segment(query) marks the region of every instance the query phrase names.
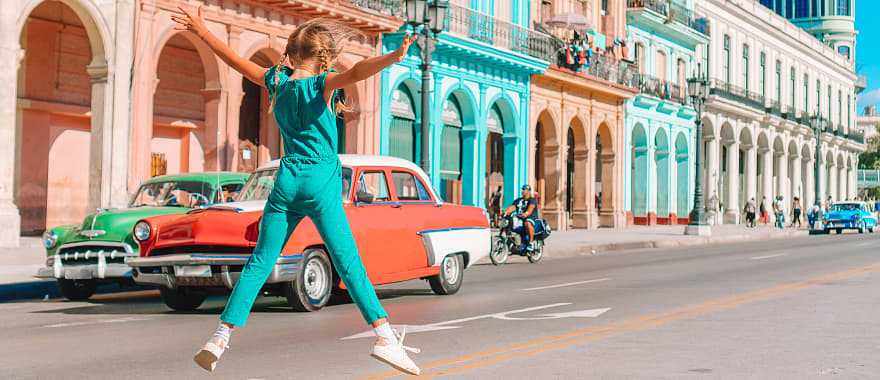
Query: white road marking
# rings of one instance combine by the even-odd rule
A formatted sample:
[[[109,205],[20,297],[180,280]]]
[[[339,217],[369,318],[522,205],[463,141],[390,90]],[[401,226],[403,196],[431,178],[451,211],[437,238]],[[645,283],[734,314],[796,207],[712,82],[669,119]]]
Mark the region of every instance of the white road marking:
[[[578,285],[605,281],[612,280],[609,278],[599,278],[601,279],[596,279],[583,281],[566,283],[546,286],[521,289],[523,291],[529,291],[549,289]]]
[[[778,254],[763,256],[752,257],[749,259],[754,260],[759,260],[773,258],[778,257],[785,256],[788,254],[786,253],[780,253],[782,254]]]
[[[127,317],[125,318],[107,319],[87,321],[75,322],[62,323],[46,325],[40,327],[47,328],[72,327],[77,326],[90,325],[110,323],[120,323],[138,321],[143,321],[151,319],[146,317]]]
[[[422,325],[393,325],[399,330],[405,329],[408,334],[413,333],[457,329],[463,326],[453,326],[466,322],[482,319],[493,319],[518,321],[531,320],[544,320],[566,318],[595,318],[610,310],[610,308],[594,309],[548,314],[531,317],[512,317],[508,315],[550,308],[571,305],[571,303],[558,303],[520,309],[497,313],[480,315],[476,316],[446,321]],[[370,330],[361,333],[341,338],[341,340],[345,340],[374,337],[374,331]]]

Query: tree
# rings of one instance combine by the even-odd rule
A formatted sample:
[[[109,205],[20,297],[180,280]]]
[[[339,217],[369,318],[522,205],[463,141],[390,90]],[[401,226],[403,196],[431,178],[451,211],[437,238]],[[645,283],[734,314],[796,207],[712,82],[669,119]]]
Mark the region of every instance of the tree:
[[[859,155],[859,169],[876,169],[880,170],[880,124],[877,124],[873,127],[877,130],[878,134],[870,138],[867,143],[867,150]]]

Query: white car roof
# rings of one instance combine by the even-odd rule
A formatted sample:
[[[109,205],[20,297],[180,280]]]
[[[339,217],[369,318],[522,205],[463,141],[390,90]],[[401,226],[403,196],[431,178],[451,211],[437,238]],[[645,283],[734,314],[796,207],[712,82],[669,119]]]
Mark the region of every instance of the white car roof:
[[[843,204],[853,204],[866,205],[866,202],[860,201],[835,201],[837,202],[833,202],[832,205]]]
[[[404,168],[412,171],[416,173],[421,177],[423,182],[427,184],[428,190],[431,194],[433,198],[438,203],[442,202],[431,186],[431,182],[425,172],[418,166],[412,162],[407,160],[391,156],[373,155],[341,154],[339,156],[342,166],[350,167],[361,166],[386,166]],[[280,159],[275,159],[259,167],[257,170],[273,169],[279,167]]]

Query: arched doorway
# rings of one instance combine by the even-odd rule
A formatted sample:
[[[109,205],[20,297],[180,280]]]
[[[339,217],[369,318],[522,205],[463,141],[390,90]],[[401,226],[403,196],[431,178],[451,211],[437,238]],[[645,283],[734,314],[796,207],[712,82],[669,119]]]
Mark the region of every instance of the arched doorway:
[[[258,166],[280,155],[280,148],[278,132],[274,125],[274,118],[268,111],[268,93],[260,86],[243,77],[242,82],[242,99],[239,111],[238,144],[238,163],[237,170],[248,172],[255,170]],[[250,60],[265,68],[272,66],[277,58],[272,59],[276,52],[265,49],[253,55]]]
[[[654,157],[656,168],[655,170],[656,174],[656,213],[657,223],[666,224],[671,224],[669,220],[670,209],[669,205],[670,187],[670,147],[668,134],[664,128],[659,128],[656,133],[654,142],[655,150]]]
[[[444,104],[442,116],[440,171],[440,190],[441,196],[446,202],[458,204],[462,204],[462,126],[462,116],[460,104],[456,96],[450,96]]]
[[[515,160],[518,142],[517,125],[516,118],[512,106],[504,97],[494,102],[489,108],[486,123],[485,156],[484,186],[485,196],[489,194],[500,186],[504,191],[504,203],[510,203],[518,196],[520,183],[517,183],[517,177],[516,170],[518,166]]]
[[[614,200],[614,196],[613,192],[615,179],[615,156],[613,135],[608,124],[603,122],[598,128],[595,138],[595,155],[596,165],[593,178],[596,191],[595,198],[597,202],[596,206],[599,216],[599,226],[604,227],[615,227],[618,222],[615,213],[623,211],[617,209]]]
[[[586,210],[586,187],[587,183],[586,176],[588,164],[588,151],[584,124],[576,117],[570,120],[567,132],[566,155],[566,210],[568,217],[567,223],[573,227],[586,228],[588,224]]]
[[[801,182],[801,170],[799,150],[796,141],[791,140],[788,147],[787,168],[787,172],[789,181],[789,185],[786,189],[787,196],[785,198],[785,204],[791,205],[795,197],[802,198],[803,190],[803,186]],[[789,205],[787,209],[792,208]]]
[[[687,138],[685,133],[679,132],[675,140],[676,174],[676,223],[685,224],[688,222],[688,218],[691,205],[689,198],[690,193],[689,152]]]
[[[542,214],[552,227],[558,230],[567,229],[567,221],[563,221],[563,215],[559,182],[562,178],[558,165],[560,152],[560,148],[555,121],[548,110],[544,110],[539,114],[535,129],[535,165],[534,169],[536,185],[535,190],[541,194],[541,208]]]
[[[632,150],[631,154],[632,166],[631,197],[631,209],[635,224],[647,224],[648,183],[648,144],[646,129],[639,123],[634,126],[632,132]]]
[[[216,70],[216,62],[213,56],[202,56],[193,43],[199,41],[188,32],[181,32],[174,35],[167,41],[161,51],[157,65],[157,73],[158,83],[154,95],[152,139],[150,143],[151,151],[151,176],[219,169],[219,131],[217,124],[220,88]]]
[[[391,121],[389,129],[389,155],[414,162],[418,162],[418,151],[419,135],[416,126],[416,109],[410,87],[403,83],[392,92],[391,107]]]
[[[101,125],[105,98],[92,99],[92,94],[107,84],[107,65],[105,57],[104,42],[96,31],[95,22],[85,10],[73,8],[60,1],[46,1],[35,7],[28,16],[22,28],[19,41],[24,53],[18,73],[17,93],[16,146],[6,147],[15,150],[15,177],[13,183],[13,199],[20,216],[20,230],[23,235],[37,235],[49,227],[80,222],[91,206],[95,207],[100,195],[101,173],[90,173],[93,165],[91,150],[92,144],[101,142],[95,139],[96,126]]]

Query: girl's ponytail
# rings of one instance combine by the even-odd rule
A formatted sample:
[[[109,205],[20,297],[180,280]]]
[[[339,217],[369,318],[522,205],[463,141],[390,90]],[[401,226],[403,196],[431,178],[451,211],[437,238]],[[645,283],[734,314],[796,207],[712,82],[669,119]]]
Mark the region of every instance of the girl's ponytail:
[[[273,113],[274,107],[276,103],[278,95],[279,86],[280,78],[280,71],[284,68],[283,64],[287,58],[287,53],[282,54],[278,63],[274,68],[273,80],[271,84],[273,86],[273,90],[270,96],[270,102],[268,110],[269,113]]]

